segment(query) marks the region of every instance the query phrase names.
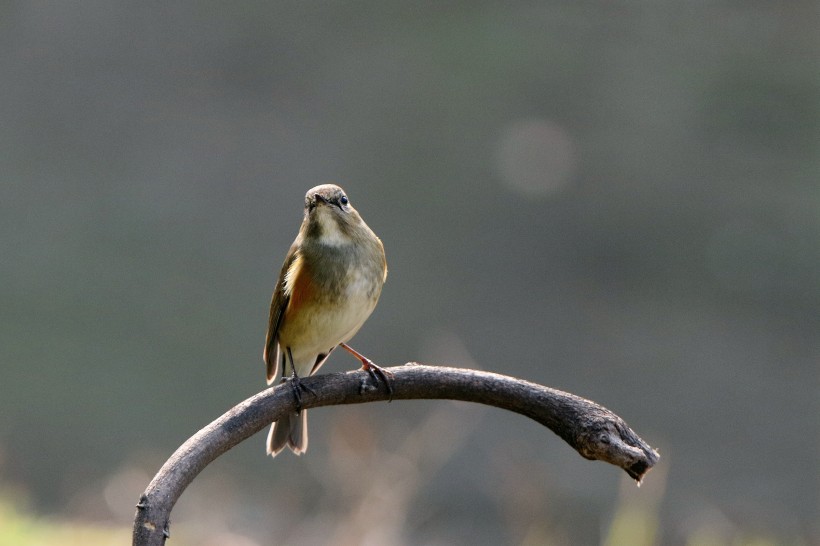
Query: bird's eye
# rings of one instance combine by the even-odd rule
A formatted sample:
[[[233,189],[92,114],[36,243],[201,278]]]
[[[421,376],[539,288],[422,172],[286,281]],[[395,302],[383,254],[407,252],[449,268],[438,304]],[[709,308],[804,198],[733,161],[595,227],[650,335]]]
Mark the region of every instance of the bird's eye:
[[[349,201],[347,197],[344,195],[342,195],[339,199],[340,204],[343,206],[344,206],[348,205]]]

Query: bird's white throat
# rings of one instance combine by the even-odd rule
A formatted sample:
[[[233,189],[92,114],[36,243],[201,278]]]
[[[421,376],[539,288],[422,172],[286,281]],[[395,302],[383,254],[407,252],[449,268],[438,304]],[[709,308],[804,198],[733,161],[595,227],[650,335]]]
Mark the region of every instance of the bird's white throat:
[[[348,245],[352,243],[351,239],[341,231],[335,218],[322,218],[321,227],[321,234],[319,238],[321,243],[328,246],[337,247]]]

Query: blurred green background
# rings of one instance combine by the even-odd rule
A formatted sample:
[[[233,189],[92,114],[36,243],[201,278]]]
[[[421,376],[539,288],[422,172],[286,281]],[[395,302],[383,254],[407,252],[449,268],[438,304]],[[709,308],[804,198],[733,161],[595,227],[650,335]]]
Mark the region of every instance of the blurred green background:
[[[127,541],[137,498],[161,463],[189,436],[236,403],[266,387],[261,357],[272,285],[300,222],[304,192],[318,183],[338,182],[386,246],[390,273],[378,309],[351,344],[384,366],[417,361],[473,367],[510,374],[592,398],[623,416],[663,457],[639,490],[615,467],[583,460],[548,430],[515,415],[466,404],[425,401],[321,409],[311,412],[311,448],[305,457],[264,457],[264,432],[239,446],[209,467],[183,496],[173,514],[172,544],[672,544],[819,544],[820,540],[820,16],[817,2],[245,2],[150,3],[45,1],[0,4],[0,498],[0,525],[27,536],[26,525],[102,526]],[[338,353],[322,371],[354,369],[356,361]]]

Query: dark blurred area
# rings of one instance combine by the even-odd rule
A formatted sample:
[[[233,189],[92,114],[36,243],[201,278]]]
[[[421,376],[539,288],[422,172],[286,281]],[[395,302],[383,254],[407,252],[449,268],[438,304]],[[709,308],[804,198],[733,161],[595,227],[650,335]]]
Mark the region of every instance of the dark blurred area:
[[[161,463],[188,437],[230,407],[266,387],[261,357],[272,285],[301,220],[304,191],[318,183],[337,182],[385,244],[390,272],[379,306],[351,344],[384,366],[414,361],[481,368],[521,377],[593,399],[618,413],[663,457],[637,493],[663,544],[820,543],[820,13],[816,2],[386,2],[5,2],[0,7],[0,482],[43,513],[130,525],[137,498]],[[265,458],[263,432],[214,462],[182,497],[173,519],[195,539],[198,525],[222,530],[223,544],[604,544],[624,495],[620,469],[582,459],[546,429],[511,414],[466,404],[422,401],[321,409],[311,412],[311,448],[304,457]],[[322,371],[354,369],[357,361],[337,353]]]

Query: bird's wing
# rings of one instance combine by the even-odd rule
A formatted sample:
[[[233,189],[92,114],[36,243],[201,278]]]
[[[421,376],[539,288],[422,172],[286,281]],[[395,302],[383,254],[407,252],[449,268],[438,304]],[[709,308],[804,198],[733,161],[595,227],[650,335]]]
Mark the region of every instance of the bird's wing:
[[[282,356],[278,341],[278,335],[290,297],[286,290],[286,276],[288,271],[297,258],[297,246],[295,242],[288,253],[280,273],[272,298],[269,317],[269,324],[263,358],[266,363],[267,375],[267,383],[272,384],[278,372],[278,366]]]

